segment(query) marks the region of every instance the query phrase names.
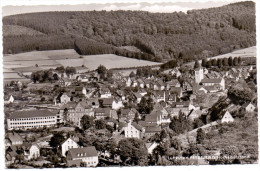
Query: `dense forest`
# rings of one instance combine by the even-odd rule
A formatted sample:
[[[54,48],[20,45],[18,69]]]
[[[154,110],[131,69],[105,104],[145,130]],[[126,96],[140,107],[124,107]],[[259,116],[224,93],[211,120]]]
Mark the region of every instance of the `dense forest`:
[[[187,14],[182,12],[166,13],[152,13],[141,11],[98,11],[76,12],[52,12],[30,13],[3,17],[3,40],[4,54],[8,54],[24,52],[35,50],[46,50],[74,48],[79,53],[83,55],[88,54],[102,54],[111,53],[124,56],[154,61],[163,61],[176,60],[186,62],[230,52],[235,49],[238,49],[256,45],[255,6],[254,2],[249,1],[230,4],[222,7],[188,11]],[[15,31],[15,29],[5,29],[5,27],[11,28],[12,26],[18,29],[22,27],[32,30],[40,34],[28,34],[28,30],[19,34],[10,34],[10,30]],[[132,48],[123,48],[127,46]]]

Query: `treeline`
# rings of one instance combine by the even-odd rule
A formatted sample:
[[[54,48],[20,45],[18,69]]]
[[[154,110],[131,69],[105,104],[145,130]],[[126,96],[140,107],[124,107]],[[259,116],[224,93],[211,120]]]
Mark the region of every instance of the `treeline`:
[[[76,74],[76,70],[75,67],[69,67],[69,66],[65,68],[62,65],[61,67],[57,67],[55,70],[51,69],[38,71],[34,72],[33,71],[31,75],[31,79],[34,83],[38,82],[40,83],[47,82],[51,82],[56,81],[60,78],[57,73],[61,73],[61,78],[62,76],[62,74],[66,74],[67,76],[71,75]]]
[[[208,59],[203,59],[201,65],[203,67],[209,68],[212,67],[216,67],[216,66],[220,68],[223,66],[238,66],[242,64],[242,60],[241,57],[233,57],[235,58],[230,57],[228,58],[224,58],[214,59],[206,60]]]
[[[82,54],[111,53],[133,58],[155,61],[168,61],[173,59],[188,62],[230,52],[235,49],[244,48],[256,45],[255,6],[255,2],[242,2],[215,8],[188,11],[186,15],[184,12],[164,13],[152,13],[141,11],[112,11],[108,12],[104,11],[72,12],[47,12],[24,14],[9,16],[3,18],[3,25],[16,25],[30,28],[45,34],[41,36],[28,36],[24,35],[18,36],[4,36],[4,53],[17,53],[35,50],[46,50],[72,48],[77,47]],[[141,52],[126,51],[121,49],[122,46],[134,46],[141,50]]]

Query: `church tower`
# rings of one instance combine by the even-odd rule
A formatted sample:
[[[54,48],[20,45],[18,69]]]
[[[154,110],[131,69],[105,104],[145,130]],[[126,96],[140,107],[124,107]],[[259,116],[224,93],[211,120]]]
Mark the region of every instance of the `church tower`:
[[[195,71],[195,83],[199,84],[204,77],[203,70],[200,66],[199,68],[196,68]]]

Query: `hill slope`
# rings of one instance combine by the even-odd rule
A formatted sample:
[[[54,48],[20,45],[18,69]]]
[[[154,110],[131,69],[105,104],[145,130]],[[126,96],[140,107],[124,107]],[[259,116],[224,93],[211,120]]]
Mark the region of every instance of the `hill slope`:
[[[138,11],[114,11],[108,12],[104,11],[78,12],[48,12],[25,14],[9,16],[3,18],[3,25],[10,25],[27,27],[46,34],[41,36],[33,35],[12,36],[8,35],[4,32],[4,53],[16,53],[34,50],[45,50],[75,48],[80,54],[97,54],[112,53],[124,56],[145,59],[155,61],[175,59],[180,59],[184,62],[191,61],[198,58],[207,57],[229,52],[236,49],[252,46],[256,44],[255,9],[255,2],[241,2],[215,8],[188,11],[187,14],[181,12],[169,13],[153,13]],[[143,52],[133,52],[120,48],[122,46],[135,46]]]

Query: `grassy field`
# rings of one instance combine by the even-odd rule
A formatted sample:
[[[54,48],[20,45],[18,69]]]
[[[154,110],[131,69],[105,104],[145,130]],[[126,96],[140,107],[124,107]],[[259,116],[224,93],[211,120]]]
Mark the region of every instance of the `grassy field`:
[[[63,67],[71,66],[76,67],[84,65],[91,70],[96,69],[99,65],[103,65],[109,69],[112,68],[118,68],[133,67],[146,66],[157,65],[161,63],[159,63],[141,60],[114,55],[113,54],[97,55],[80,56],[76,51],[72,49],[62,50],[40,51],[36,51],[30,52],[11,55],[4,55],[3,60],[4,72],[4,76],[5,80],[15,79],[19,80],[24,79],[17,74],[18,72],[23,73],[28,75],[28,73],[40,70],[44,70],[52,68],[55,68],[59,66],[65,66]],[[37,63],[38,67],[35,67]]]
[[[131,67],[148,66],[157,65],[161,63],[147,61],[124,57],[111,54],[106,54],[102,55],[93,55],[83,56],[86,62],[83,64],[91,70],[96,69],[99,65],[103,65],[107,68],[109,69],[114,68],[124,68]]]

